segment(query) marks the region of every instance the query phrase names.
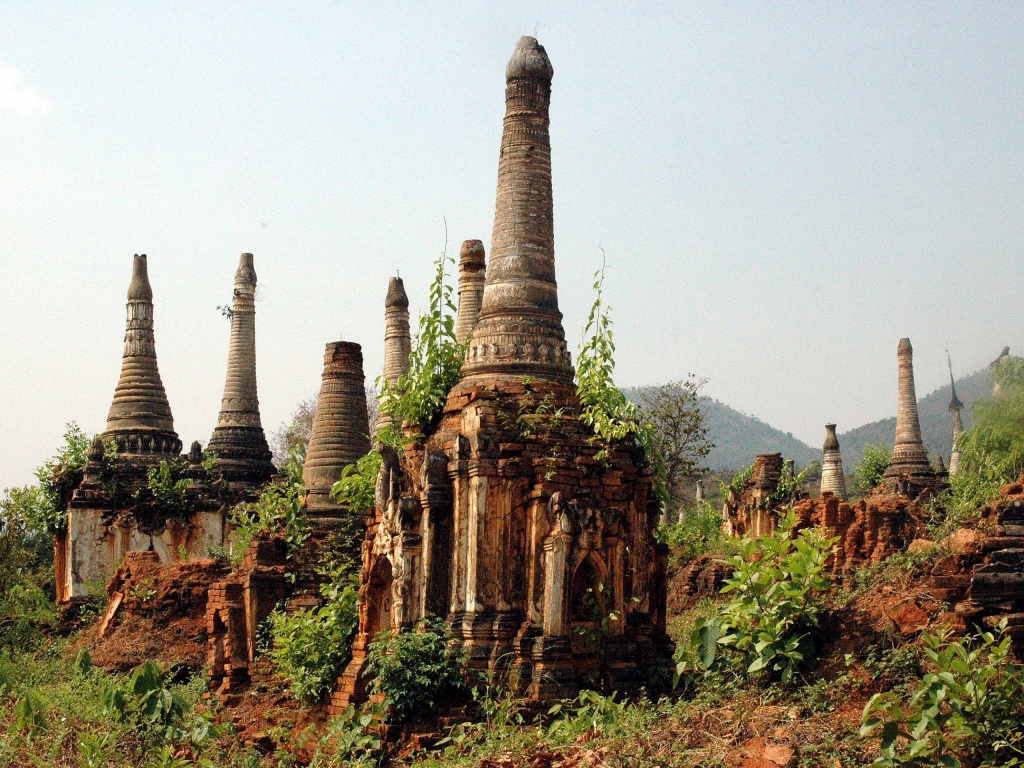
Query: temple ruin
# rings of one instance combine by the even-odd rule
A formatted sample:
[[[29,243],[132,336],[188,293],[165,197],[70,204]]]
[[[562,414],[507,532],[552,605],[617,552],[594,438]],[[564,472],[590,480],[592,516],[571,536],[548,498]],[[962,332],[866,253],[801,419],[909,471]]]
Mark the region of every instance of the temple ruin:
[[[658,512],[642,450],[627,444],[612,447],[607,462],[598,461],[590,430],[579,420],[572,366],[559,313],[555,277],[548,108],[553,70],[544,50],[533,37],[522,37],[506,69],[506,112],[500,156],[494,229],[478,317],[471,334],[460,381],[449,394],[438,426],[419,438],[410,430],[402,453],[384,447],[375,509],[364,542],[359,626],[351,660],[332,698],[332,712],[365,698],[364,668],[368,643],[379,631],[404,628],[431,614],[446,619],[473,667],[502,675],[518,694],[534,700],[559,698],[587,685],[634,691],[668,668],[672,649],[665,631],[666,552],[653,538]],[[463,247],[460,287],[460,332],[468,335],[482,248]],[[510,415],[540,401],[560,410],[525,426]]]
[[[159,374],[154,335],[154,304],[145,255],[135,255],[127,299],[127,315],[122,367],[104,431],[92,444],[83,480],[70,500],[67,531],[57,537],[56,564],[59,602],[72,602],[87,598],[96,585],[105,583],[129,552],[153,550],[164,564],[185,557],[203,557],[210,548],[228,545],[227,508],[266,482],[274,471],[261,425],[256,389],[254,296],[256,281],[252,254],[243,254],[235,277],[227,374],[221,410],[210,446],[217,457],[215,478],[208,474],[201,445],[194,441],[187,456],[181,454],[182,444],[174,429],[171,409]],[[148,485],[148,472],[164,463],[191,481],[184,510],[172,516],[153,498]]]
[[[949,366],[951,385],[951,400],[948,408],[952,415],[952,447],[948,470],[949,477],[956,475],[959,469],[961,454],[959,439],[964,430],[962,418],[962,412],[964,405],[957,396],[952,370],[951,360],[947,358]]]

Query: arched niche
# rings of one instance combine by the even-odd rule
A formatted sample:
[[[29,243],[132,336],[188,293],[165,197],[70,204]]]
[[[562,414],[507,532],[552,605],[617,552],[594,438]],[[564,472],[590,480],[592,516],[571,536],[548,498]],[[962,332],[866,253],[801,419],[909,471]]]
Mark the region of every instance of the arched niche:
[[[366,632],[371,639],[383,631],[392,631],[392,595],[393,573],[391,562],[386,556],[379,556],[372,570],[368,584],[367,595]]]

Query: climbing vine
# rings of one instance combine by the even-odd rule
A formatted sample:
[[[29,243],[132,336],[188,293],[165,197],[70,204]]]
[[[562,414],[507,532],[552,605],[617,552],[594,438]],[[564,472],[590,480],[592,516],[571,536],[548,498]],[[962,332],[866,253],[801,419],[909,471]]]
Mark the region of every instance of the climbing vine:
[[[608,462],[611,446],[631,435],[643,447],[654,470],[656,494],[664,499],[664,473],[657,453],[653,448],[653,426],[643,418],[636,405],[628,401],[623,393],[613,382],[615,346],[609,307],[603,302],[603,288],[605,269],[603,265],[595,274],[594,290],[596,295],[584,329],[584,340],[579,351],[576,370],[577,392],[581,405],[580,419],[594,431],[594,442],[601,446],[596,456],[599,462]]]
[[[409,372],[390,385],[379,378],[381,413],[391,417],[394,426],[380,431],[379,440],[399,448],[404,441],[397,429],[405,422],[422,430],[427,430],[440,411],[451,388],[458,382],[466,349],[455,337],[455,321],[456,307],[452,299],[453,285],[446,280],[447,265],[454,262],[442,251],[435,263],[435,276],[430,288],[428,310],[420,315],[418,329],[412,343]]]

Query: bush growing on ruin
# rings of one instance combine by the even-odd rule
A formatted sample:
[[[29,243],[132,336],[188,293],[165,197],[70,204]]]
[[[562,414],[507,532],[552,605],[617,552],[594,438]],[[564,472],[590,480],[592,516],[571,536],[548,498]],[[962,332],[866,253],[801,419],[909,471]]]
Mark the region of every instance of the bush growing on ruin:
[[[443,620],[434,618],[420,622],[416,628],[394,632],[382,632],[370,645],[364,674],[370,681],[371,693],[384,696],[388,711],[387,720],[397,723],[405,722],[414,714],[428,714],[434,710],[440,699],[466,689],[465,653],[461,645],[455,643],[452,634]]]
[[[361,511],[372,510],[375,502],[376,484],[382,461],[382,456],[377,450],[371,450],[356,462],[345,467],[342,472],[340,480],[333,485],[330,492],[332,497],[341,504],[347,504],[352,511]]]
[[[317,703],[329,692],[351,657],[350,647],[358,622],[358,576],[336,569],[326,574],[329,579],[319,587],[323,603],[315,608],[300,610],[290,614],[278,609],[268,617],[269,645],[267,652],[279,672],[288,682],[294,697],[305,703]]]
[[[33,527],[55,534],[65,529],[67,524],[67,508],[74,490],[81,482],[88,459],[88,452],[91,441],[88,435],[82,431],[76,423],[72,422],[66,425],[63,444],[57,454],[36,470],[40,491],[39,502],[34,514]]]
[[[576,373],[577,393],[581,406],[580,420],[594,431],[594,443],[602,446],[594,458],[606,462],[613,444],[632,435],[644,449],[655,471],[656,493],[665,501],[665,475],[660,456],[654,449],[652,425],[644,419],[639,408],[627,400],[623,392],[613,383],[615,346],[609,309],[603,301],[604,266],[595,273],[594,291],[596,295],[584,329],[584,338],[577,356]]]
[[[960,766],[963,760],[984,766],[1005,766],[1024,765],[1024,669],[1010,661],[1011,638],[1005,634],[1005,619],[996,632],[982,632],[978,636],[951,640],[947,631],[922,634],[922,643],[929,670],[919,681],[909,701],[904,702],[897,691],[878,693],[869,700],[863,712],[861,735],[878,739],[880,755],[871,765],[893,768],[900,767]]]
[[[707,501],[703,500],[687,506],[678,522],[659,528],[656,533],[659,540],[669,545],[671,549],[671,554],[677,565],[688,563],[703,555],[718,551],[722,543],[722,517],[720,511]]]
[[[714,447],[708,436],[704,411],[698,406],[699,391],[707,380],[695,378],[692,374],[686,380],[671,382],[659,386],[645,387],[638,390],[640,416],[650,427],[650,448],[658,457],[656,464],[662,473],[662,480],[669,510],[676,510],[684,499],[684,485],[706,473],[703,461]]]
[[[255,502],[239,504],[232,510],[231,521],[233,527],[232,544],[232,560],[235,565],[240,564],[246,549],[257,536],[279,534],[285,538],[289,558],[299,550],[312,533],[302,507],[301,496],[302,484],[292,482],[281,484],[267,484]]]
[[[720,592],[732,596],[710,617],[698,622],[689,639],[677,647],[677,679],[694,679],[716,666],[728,666],[744,677],[766,675],[787,685],[816,655],[815,635],[826,608],[826,601],[832,585],[825,573],[825,564],[836,542],[812,528],[794,532],[795,518],[790,512],[771,535],[742,539],[728,562],[735,570]]]
[[[855,487],[860,495],[866,495],[881,482],[890,458],[890,450],[883,444],[867,445],[860,460],[855,467],[853,474]]]
[[[439,413],[451,388],[458,382],[467,346],[456,341],[455,331],[456,307],[452,300],[453,286],[446,278],[447,265],[454,262],[443,251],[435,262],[435,277],[430,287],[428,309],[420,315],[418,329],[413,339],[409,362],[409,371],[392,384],[388,384],[382,377],[377,381],[381,391],[379,402],[380,412],[390,416],[396,428],[405,423],[426,431]],[[392,427],[388,427],[377,436],[385,443],[401,448],[404,438]]]

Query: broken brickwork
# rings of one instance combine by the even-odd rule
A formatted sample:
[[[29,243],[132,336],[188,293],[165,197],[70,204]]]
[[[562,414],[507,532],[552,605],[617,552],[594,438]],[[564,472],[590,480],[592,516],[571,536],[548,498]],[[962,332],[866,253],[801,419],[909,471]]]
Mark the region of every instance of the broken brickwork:
[[[803,496],[803,490],[795,488],[784,493],[780,487],[780,483],[786,463],[780,453],[758,455],[755,459],[751,475],[738,493],[731,488],[722,506],[723,532],[729,536],[741,537],[748,536],[753,537],[770,534],[777,526],[779,518],[792,503]],[[788,472],[792,475],[792,464]]]

